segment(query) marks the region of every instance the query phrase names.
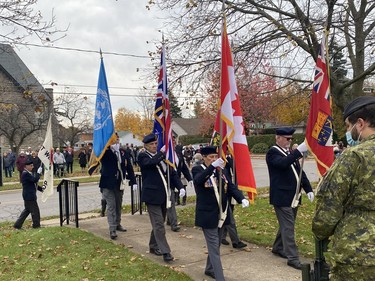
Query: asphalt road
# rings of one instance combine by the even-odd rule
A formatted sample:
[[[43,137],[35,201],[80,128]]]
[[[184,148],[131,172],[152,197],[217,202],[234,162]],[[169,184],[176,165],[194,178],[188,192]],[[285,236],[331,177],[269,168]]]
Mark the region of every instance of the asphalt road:
[[[15,221],[23,209],[23,201],[20,189],[15,191],[0,191],[0,222],[9,221]],[[81,184],[78,188],[78,206],[79,212],[85,212],[100,208],[101,194],[98,187],[98,182],[94,183],[87,183]],[[254,173],[256,180],[257,188],[269,186],[269,180],[267,167],[264,159],[253,158],[252,162]],[[39,209],[40,207],[41,217],[54,216],[59,216],[59,211],[58,194],[55,189],[54,193],[46,202],[42,202],[40,198],[38,199]],[[315,160],[305,160],[304,169],[309,179],[313,182],[318,180],[318,175]],[[126,190],[124,196],[124,204],[130,204],[130,190]],[[192,195],[195,194],[194,190],[187,190],[188,195]]]

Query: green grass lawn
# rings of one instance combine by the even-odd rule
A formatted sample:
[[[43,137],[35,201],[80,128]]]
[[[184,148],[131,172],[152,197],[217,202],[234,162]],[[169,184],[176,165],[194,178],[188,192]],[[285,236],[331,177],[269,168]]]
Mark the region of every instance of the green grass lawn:
[[[27,228],[21,231],[13,230],[10,223],[2,223],[0,227],[1,238],[0,243],[1,250],[0,255],[0,280],[23,280],[27,281],[42,280],[66,281],[114,280],[192,280],[191,278],[169,266],[161,266],[137,254],[133,253],[123,246],[111,242],[79,229],[67,227],[49,227],[37,229]]]

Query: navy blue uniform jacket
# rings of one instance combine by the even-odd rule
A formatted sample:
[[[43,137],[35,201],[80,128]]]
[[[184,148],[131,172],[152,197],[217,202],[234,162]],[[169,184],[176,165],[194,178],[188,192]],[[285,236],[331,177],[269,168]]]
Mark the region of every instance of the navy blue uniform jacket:
[[[213,187],[206,187],[205,184],[209,179],[211,175],[215,172],[215,168],[211,165],[205,169],[200,165],[194,166],[192,170],[194,185],[196,193],[196,202],[195,221],[195,225],[204,228],[217,228],[219,220],[219,207],[215,193]],[[227,205],[228,197],[233,197],[239,204],[244,198],[242,192],[232,183],[225,169],[224,168],[223,173],[228,181],[227,188],[227,193],[222,185],[222,207],[224,212]],[[229,217],[228,215],[224,223],[225,224],[229,224]],[[218,177],[219,172],[217,172]]]
[[[21,175],[21,180],[23,189],[22,194],[24,200],[27,201],[32,201],[37,200],[36,192],[37,190],[37,184],[40,178],[40,176],[37,172],[35,176],[28,172],[29,171],[24,170]]]
[[[101,160],[101,169],[100,171],[101,175],[99,185],[100,188],[114,189],[118,189],[120,188],[121,180],[121,176],[120,171],[118,166],[118,162],[116,154],[109,148],[105,151],[105,152]]]
[[[294,165],[296,171],[298,176],[300,172],[300,165],[298,159],[302,157],[301,153],[297,150],[292,151],[289,155],[285,155],[276,148],[272,146],[266,154],[266,162],[267,162],[270,180],[270,204],[281,207],[290,207],[294,197],[296,190],[297,180],[295,175],[292,169],[291,165]],[[305,192],[312,192],[312,188],[308,179],[305,173],[303,171],[301,185]]]
[[[160,174],[157,167],[158,164],[165,159],[165,155],[161,152],[159,152],[155,155],[151,157],[151,155],[146,152],[141,152],[138,157],[138,162],[141,169],[142,179],[142,191],[141,200],[147,204],[157,205],[161,205],[166,203],[166,193],[164,184]],[[172,191],[176,187],[179,191],[183,186],[175,170],[169,167],[170,173],[170,187]],[[167,183],[168,183],[164,171],[160,166],[160,168],[165,177]]]

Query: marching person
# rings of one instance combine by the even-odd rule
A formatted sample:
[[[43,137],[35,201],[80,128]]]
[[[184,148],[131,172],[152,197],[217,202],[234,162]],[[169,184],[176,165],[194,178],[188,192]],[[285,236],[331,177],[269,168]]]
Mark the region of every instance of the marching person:
[[[292,203],[298,189],[297,185],[301,167],[298,160],[303,157],[303,154],[307,152],[307,148],[304,143],[300,144],[294,151],[289,151],[295,129],[290,127],[276,129],[276,144],[269,149],[266,155],[266,160],[268,168],[270,180],[270,204],[274,206],[275,211],[279,225],[277,235],[272,247],[272,253],[288,260],[286,264],[296,269],[301,269],[301,265],[295,241],[295,224],[298,207],[292,207]],[[310,183],[305,173],[302,172],[301,186],[307,194],[308,198],[312,203],[314,196]],[[299,197],[299,204],[302,202]]]
[[[351,147],[346,149],[335,161],[322,180],[317,193],[317,200],[316,209],[312,224],[312,229],[317,239],[324,240],[331,237],[331,249],[328,261],[331,266],[330,280],[334,281],[343,280],[356,280],[360,281],[375,280],[375,177],[375,97],[365,96],[353,100],[345,109],[343,115],[346,126],[348,143],[351,143]]]
[[[185,191],[181,182],[175,170],[171,168],[164,162],[165,154],[162,147],[161,151],[157,153],[157,146],[158,142],[155,134],[148,134],[143,140],[145,151],[140,153],[138,157],[138,162],[141,170],[142,178],[142,193],[141,200],[146,203],[152,227],[149,244],[149,248],[150,252],[158,256],[163,256],[164,261],[169,262],[174,260],[170,248],[166,239],[164,222],[166,217],[167,208],[170,208],[170,198],[172,190],[176,187],[180,192],[180,197],[185,196]],[[167,170],[169,168],[170,182],[170,187],[168,187]]]
[[[102,196],[106,203],[107,207],[107,219],[109,227],[110,238],[114,241],[117,237],[116,231],[126,232],[127,231],[121,224],[121,220],[122,200],[123,192],[120,188],[124,176],[122,172],[121,165],[121,160],[119,139],[117,135],[116,140],[108,147],[103,156],[101,160],[101,169],[100,171],[101,175],[99,183],[99,187],[102,193]]]
[[[32,172],[33,166],[33,161],[29,158],[25,163],[24,171],[22,172],[21,176],[22,190],[22,194],[24,202],[25,209],[21,213],[14,225],[14,228],[21,229],[24,222],[30,213],[33,221],[32,226],[34,228],[40,228],[40,212],[37,200],[36,190],[43,192],[43,188],[37,185],[40,178],[40,174],[42,173],[42,167],[39,167],[36,174],[34,176]]]
[[[231,211],[229,205],[228,196],[235,198],[237,202],[242,204],[242,207],[249,207],[249,202],[232,182],[224,168],[225,164],[224,160],[218,157],[217,148],[213,146],[207,146],[201,148],[200,152],[203,157],[203,163],[192,168],[193,179],[196,195],[195,225],[202,228],[206,242],[208,251],[208,255],[204,274],[220,281],[225,280],[220,256],[220,245],[223,226],[229,223],[229,216],[226,214]],[[222,197],[220,203],[220,189]],[[217,170],[221,170],[221,181],[220,178],[220,172]],[[220,206],[221,204],[222,213],[220,213]]]

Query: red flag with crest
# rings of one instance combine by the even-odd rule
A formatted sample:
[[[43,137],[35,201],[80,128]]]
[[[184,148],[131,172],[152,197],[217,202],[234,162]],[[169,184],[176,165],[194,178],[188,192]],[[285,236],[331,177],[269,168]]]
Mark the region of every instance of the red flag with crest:
[[[305,141],[310,151],[314,157],[317,163],[320,176],[323,176],[332,164],[334,160],[334,154],[332,142],[333,130],[333,120],[331,110],[331,99],[329,73],[327,64],[326,41],[326,36],[323,36],[318,56],[316,63],[314,80],[311,98],[310,111],[306,131],[306,136]]]

